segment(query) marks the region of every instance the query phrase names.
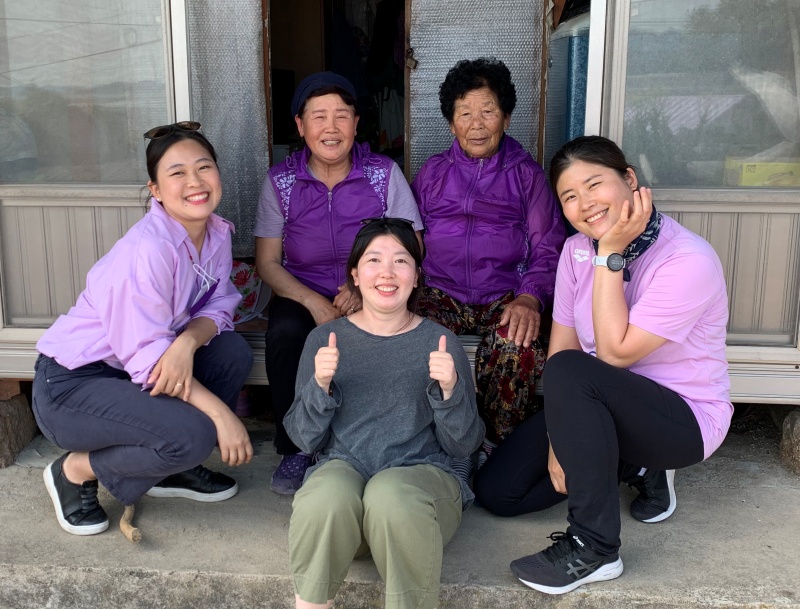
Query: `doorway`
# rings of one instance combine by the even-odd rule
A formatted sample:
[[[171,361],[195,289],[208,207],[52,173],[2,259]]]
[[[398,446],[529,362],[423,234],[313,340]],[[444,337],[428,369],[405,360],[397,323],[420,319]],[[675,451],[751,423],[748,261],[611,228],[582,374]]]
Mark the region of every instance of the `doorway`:
[[[372,150],[393,158],[402,166],[404,162],[404,139],[406,115],[404,67],[406,40],[405,0],[264,0],[265,29],[265,80],[268,84],[268,119],[270,138],[270,163],[274,165],[302,147],[290,109],[294,89],[303,78],[315,72],[329,70],[347,77],[356,88],[360,118],[356,141],[369,143]]]

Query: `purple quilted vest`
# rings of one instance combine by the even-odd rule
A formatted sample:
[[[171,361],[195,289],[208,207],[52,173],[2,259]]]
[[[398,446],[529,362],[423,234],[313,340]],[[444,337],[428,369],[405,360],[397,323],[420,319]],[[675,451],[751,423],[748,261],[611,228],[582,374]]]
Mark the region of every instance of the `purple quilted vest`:
[[[337,287],[345,283],[347,258],[363,218],[382,217],[386,214],[389,180],[393,161],[387,157],[370,152],[368,144],[354,144],[351,154],[352,168],[347,177],[330,191],[307,170],[310,153],[307,147],[290,155],[284,162],[270,169],[270,178],[280,198],[285,221],[283,243],[283,267],[310,289],[331,298],[337,294]]]

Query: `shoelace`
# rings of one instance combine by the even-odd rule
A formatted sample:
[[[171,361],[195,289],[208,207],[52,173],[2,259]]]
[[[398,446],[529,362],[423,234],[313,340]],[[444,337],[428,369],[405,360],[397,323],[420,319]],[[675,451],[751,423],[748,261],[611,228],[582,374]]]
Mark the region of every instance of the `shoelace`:
[[[653,496],[656,492],[656,478],[653,476],[647,476],[647,471],[645,475],[641,476],[639,480],[628,484],[629,487],[636,490],[641,494],[648,498]]]
[[[83,511],[87,513],[92,511],[98,508],[99,504],[97,496],[98,492],[98,486],[96,483],[88,482],[84,482],[81,486],[79,493]]]
[[[554,563],[558,561],[571,553],[574,545],[570,536],[563,532],[555,532],[547,536],[555,543],[543,551],[543,555],[549,560]]]
[[[211,470],[209,470],[201,465],[199,465],[190,470],[205,480],[210,480],[212,474]]]

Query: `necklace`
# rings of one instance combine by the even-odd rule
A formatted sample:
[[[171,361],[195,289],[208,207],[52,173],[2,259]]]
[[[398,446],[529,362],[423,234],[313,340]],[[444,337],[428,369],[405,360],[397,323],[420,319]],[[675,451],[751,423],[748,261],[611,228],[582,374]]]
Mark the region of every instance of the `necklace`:
[[[401,326],[399,328],[388,334],[378,334],[374,332],[362,327],[361,329],[371,334],[380,340],[386,340],[395,336],[411,325],[414,320],[415,316],[413,312],[409,311],[409,317],[407,321]]]
[[[414,313],[410,311],[409,312],[409,319],[399,328],[390,334],[387,338],[390,337],[397,335],[399,333],[410,325],[414,319]]]

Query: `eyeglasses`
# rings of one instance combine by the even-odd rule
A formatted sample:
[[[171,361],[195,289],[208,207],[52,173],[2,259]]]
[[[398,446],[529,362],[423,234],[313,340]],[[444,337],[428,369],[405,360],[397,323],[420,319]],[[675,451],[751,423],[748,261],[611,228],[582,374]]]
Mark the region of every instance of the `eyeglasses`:
[[[404,218],[388,217],[378,217],[374,218],[361,219],[361,224],[365,226],[380,223],[386,226],[396,226],[409,227],[413,229],[414,225],[413,221]]]
[[[194,121],[182,121],[173,124],[154,127],[143,134],[144,139],[155,140],[165,137],[176,131],[198,131],[201,127],[201,123]]]

